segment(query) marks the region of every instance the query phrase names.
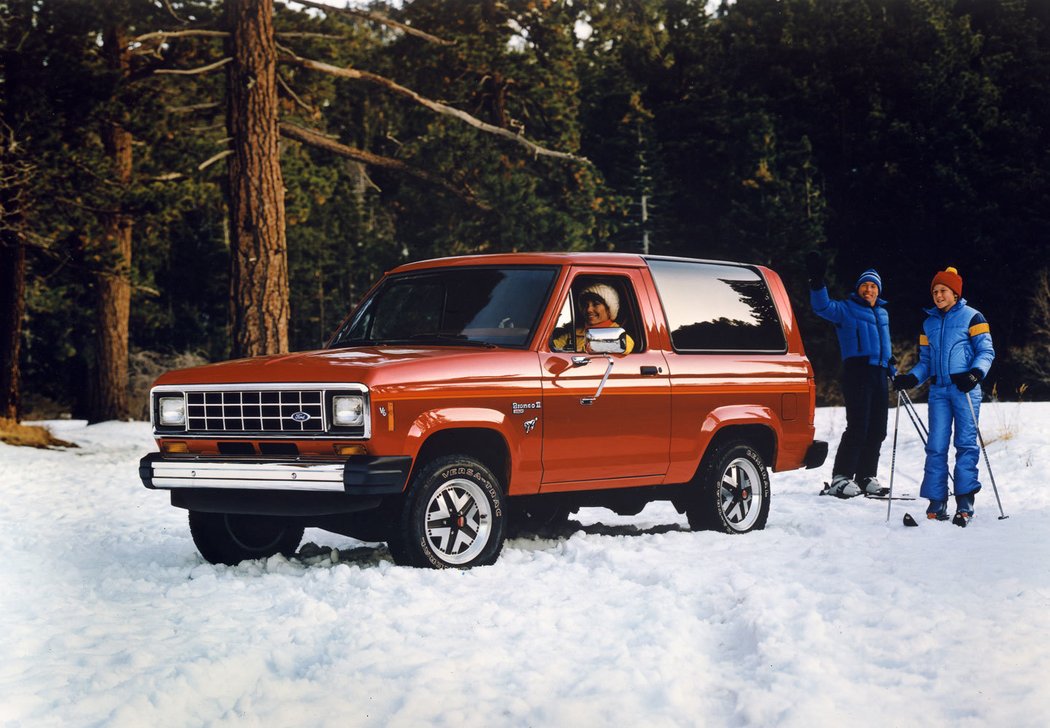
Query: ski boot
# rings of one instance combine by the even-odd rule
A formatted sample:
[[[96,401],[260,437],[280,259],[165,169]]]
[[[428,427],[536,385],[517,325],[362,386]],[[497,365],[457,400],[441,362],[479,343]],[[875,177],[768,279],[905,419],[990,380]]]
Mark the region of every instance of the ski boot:
[[[843,475],[834,475],[831,483],[823,493],[844,499],[855,497],[862,493],[861,489],[850,477]]]
[[[872,477],[864,478],[859,480],[859,485],[862,490],[864,495],[871,496],[884,496],[889,494],[889,488],[882,486],[876,477]]]
[[[947,503],[942,501],[930,501],[930,504],[927,509],[926,514],[927,520],[945,521],[949,519],[947,512]]]

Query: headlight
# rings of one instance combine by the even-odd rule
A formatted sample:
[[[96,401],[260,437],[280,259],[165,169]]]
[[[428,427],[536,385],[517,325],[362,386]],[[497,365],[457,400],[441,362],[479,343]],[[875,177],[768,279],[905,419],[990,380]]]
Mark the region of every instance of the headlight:
[[[356,427],[364,424],[364,397],[357,395],[337,395],[332,398],[333,420],[332,424],[341,427]]]
[[[158,406],[159,424],[166,427],[181,426],[185,425],[185,402],[183,396],[167,396],[159,398]]]

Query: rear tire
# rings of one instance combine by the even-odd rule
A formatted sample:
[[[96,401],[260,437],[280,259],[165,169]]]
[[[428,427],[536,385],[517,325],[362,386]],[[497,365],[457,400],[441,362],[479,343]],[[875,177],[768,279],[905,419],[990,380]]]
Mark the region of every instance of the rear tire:
[[[201,555],[210,563],[217,564],[235,565],[243,561],[270,557],[279,553],[288,556],[294,554],[303,536],[304,528],[285,518],[265,516],[230,514],[189,511],[189,522],[192,538]]]
[[[438,458],[423,466],[412,480],[402,513],[400,533],[388,543],[395,562],[402,565],[433,568],[470,568],[494,563],[502,548],[505,532],[505,501],[501,484],[488,468],[476,459],[462,454]]]
[[[719,446],[705,457],[694,486],[696,490],[690,498],[686,513],[690,526],[695,530],[715,530],[731,534],[738,534],[763,529],[767,522],[770,505],[770,483],[767,469],[762,457],[753,447],[742,441],[734,441]]]

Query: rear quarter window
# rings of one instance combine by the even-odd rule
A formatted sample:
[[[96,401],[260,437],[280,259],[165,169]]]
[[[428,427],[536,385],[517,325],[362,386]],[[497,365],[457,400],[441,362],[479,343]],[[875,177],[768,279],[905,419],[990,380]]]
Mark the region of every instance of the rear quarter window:
[[[673,349],[679,352],[743,352],[782,353],[786,351],[786,341],[780,319],[766,283],[758,271],[752,267],[703,262],[647,259],[668,321]]]

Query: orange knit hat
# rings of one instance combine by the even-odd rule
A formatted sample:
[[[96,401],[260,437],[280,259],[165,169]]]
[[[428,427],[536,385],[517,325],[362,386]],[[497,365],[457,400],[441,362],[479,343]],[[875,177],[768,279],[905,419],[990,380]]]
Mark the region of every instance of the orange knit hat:
[[[963,281],[956,268],[950,266],[945,269],[936,273],[931,283],[931,290],[938,284],[942,284],[954,292],[957,297],[961,297]]]

